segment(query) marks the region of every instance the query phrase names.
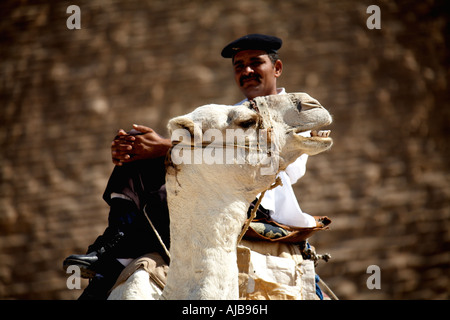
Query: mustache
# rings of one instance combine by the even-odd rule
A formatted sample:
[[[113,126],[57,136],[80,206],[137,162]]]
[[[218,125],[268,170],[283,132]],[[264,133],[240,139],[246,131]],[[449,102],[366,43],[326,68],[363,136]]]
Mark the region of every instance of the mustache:
[[[261,76],[257,74],[251,74],[253,75],[242,76],[239,80],[241,86],[243,86],[244,82],[244,81],[251,80],[255,80],[259,82],[260,82],[260,80]]]

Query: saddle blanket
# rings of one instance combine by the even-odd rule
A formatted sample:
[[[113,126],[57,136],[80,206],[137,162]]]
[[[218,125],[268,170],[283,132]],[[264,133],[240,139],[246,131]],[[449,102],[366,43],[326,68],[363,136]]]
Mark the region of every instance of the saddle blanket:
[[[289,243],[260,241],[250,241],[243,239],[237,249],[237,261],[239,272],[239,299],[246,300],[317,300],[315,284],[315,275],[314,262],[303,258],[298,246]],[[130,263],[122,272],[113,288],[125,282],[131,275],[136,283],[142,283],[143,278],[149,279],[147,291],[151,291],[151,299],[159,299],[165,284],[169,267],[158,253],[150,253],[139,258]],[[126,299],[122,292],[115,292],[115,297],[109,299]],[[148,293],[139,296],[149,298]],[[140,297],[134,292],[134,298]],[[137,292],[143,288],[136,288]]]

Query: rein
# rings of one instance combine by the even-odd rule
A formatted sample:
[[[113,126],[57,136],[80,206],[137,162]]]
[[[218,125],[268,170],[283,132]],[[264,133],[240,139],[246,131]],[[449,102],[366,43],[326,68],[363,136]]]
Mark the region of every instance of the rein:
[[[256,216],[256,212],[259,207],[264,196],[266,191],[271,190],[278,186],[282,185],[281,177],[277,177],[274,183],[267,189],[262,192],[257,202],[251,212],[249,220],[248,218],[245,225],[244,225],[242,230],[238,238],[237,245],[238,246],[249,227],[252,221]]]
[[[145,204],[143,211],[144,211],[144,215],[147,219],[155,234],[163,248],[169,260],[171,260],[171,256],[169,251],[165,244],[164,243],[159,233],[153,224],[149,216],[146,211],[147,204],[146,206]]]

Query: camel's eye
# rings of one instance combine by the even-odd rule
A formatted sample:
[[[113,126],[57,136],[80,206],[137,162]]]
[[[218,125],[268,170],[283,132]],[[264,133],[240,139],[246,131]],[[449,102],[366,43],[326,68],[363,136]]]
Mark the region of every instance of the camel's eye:
[[[247,129],[256,125],[256,119],[254,118],[250,118],[252,119],[242,120],[244,121],[239,121],[238,124],[241,128],[246,129]]]
[[[248,112],[248,109],[241,109],[243,108],[236,110],[232,110],[230,114],[229,113],[227,122],[231,124],[233,124],[233,126],[241,128],[245,130],[246,129],[253,127],[255,127],[261,117],[255,112]]]

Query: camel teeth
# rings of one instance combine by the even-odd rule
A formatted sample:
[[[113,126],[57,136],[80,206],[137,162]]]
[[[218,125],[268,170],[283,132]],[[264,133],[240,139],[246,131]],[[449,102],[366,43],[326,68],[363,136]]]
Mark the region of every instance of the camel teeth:
[[[322,137],[327,137],[329,136],[331,131],[329,130],[320,130],[318,133],[319,136]]]
[[[317,130],[312,130],[311,133],[311,137],[329,137],[329,136],[331,132],[331,130],[323,130],[315,131]]]

